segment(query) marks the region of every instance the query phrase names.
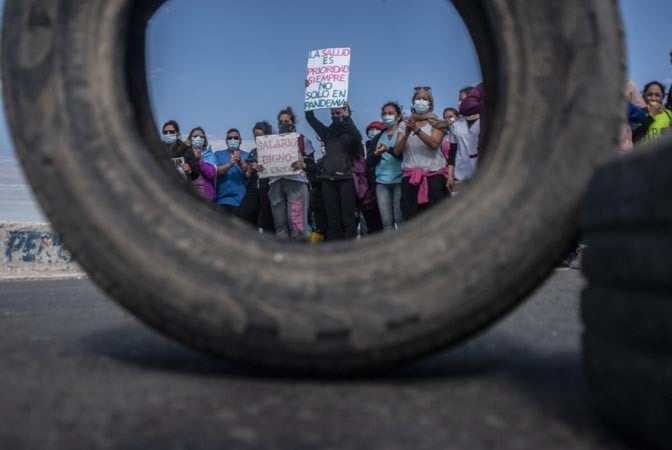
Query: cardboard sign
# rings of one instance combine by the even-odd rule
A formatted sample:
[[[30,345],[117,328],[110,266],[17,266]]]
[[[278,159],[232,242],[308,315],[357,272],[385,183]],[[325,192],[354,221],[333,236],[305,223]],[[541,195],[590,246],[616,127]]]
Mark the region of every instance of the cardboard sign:
[[[264,170],[258,174],[259,178],[279,177],[300,174],[302,170],[294,170],[290,167],[292,163],[300,160],[299,153],[298,133],[289,133],[280,135],[269,135],[256,137],[257,153],[257,162],[264,167]]]
[[[309,52],[307,71],[307,78],[309,85],[306,89],[304,104],[306,111],[311,110],[341,107],[348,98],[351,48],[332,48],[330,49],[313,50]]]

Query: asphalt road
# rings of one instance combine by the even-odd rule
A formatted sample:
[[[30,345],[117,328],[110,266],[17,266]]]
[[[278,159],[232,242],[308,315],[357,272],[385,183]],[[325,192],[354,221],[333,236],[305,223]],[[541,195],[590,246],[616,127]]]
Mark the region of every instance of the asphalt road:
[[[182,347],[146,328],[111,302],[89,281],[60,281],[0,283],[0,450],[44,449],[414,449],[626,449],[591,411],[589,393],[582,373],[580,348],[579,293],[583,283],[578,271],[559,271],[523,306],[487,332],[453,350],[378,379],[338,380],[281,379],[254,373]]]

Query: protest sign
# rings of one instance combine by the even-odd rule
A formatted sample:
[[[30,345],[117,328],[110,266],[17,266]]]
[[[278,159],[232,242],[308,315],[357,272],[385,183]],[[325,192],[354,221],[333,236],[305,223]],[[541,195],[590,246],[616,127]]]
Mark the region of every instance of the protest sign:
[[[262,165],[264,170],[259,173],[259,178],[279,177],[283,176],[300,174],[300,170],[294,170],[290,167],[292,163],[300,160],[299,155],[298,133],[288,133],[280,135],[268,135],[256,137],[258,164]]]
[[[181,165],[185,163],[185,159],[182,157],[178,157],[176,158],[171,158],[172,161],[176,169],[181,170]]]
[[[306,88],[305,99],[305,111],[337,107],[342,107],[348,96],[351,48],[331,48],[310,51],[308,60],[307,77],[309,84]]]

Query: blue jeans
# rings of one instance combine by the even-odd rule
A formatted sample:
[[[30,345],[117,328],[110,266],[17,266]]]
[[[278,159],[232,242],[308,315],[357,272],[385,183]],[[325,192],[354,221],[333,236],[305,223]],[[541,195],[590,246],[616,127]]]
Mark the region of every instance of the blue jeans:
[[[281,178],[270,185],[268,196],[271,204],[271,208],[275,225],[276,237],[280,240],[286,240],[290,239],[299,240],[305,240],[308,236],[308,232],[307,228],[308,222],[309,192],[307,183],[289,179]]]
[[[401,183],[391,184],[385,184],[377,183],[376,188],[377,200],[384,231],[395,230],[395,225],[400,226],[403,221],[401,209]]]

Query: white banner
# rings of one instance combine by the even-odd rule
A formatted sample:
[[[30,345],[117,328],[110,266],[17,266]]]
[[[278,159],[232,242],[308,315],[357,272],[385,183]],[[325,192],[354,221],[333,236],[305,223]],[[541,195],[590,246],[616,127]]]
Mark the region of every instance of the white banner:
[[[341,107],[348,98],[351,48],[331,48],[329,49],[313,50],[309,52],[307,71],[307,79],[310,85],[306,87],[305,100],[305,111],[311,110]]]
[[[298,133],[287,133],[289,134],[260,136],[256,137],[257,153],[257,158],[258,164],[262,165],[264,170],[259,173],[259,178],[279,177],[283,176],[300,174],[301,170],[292,170],[291,164],[296,161],[300,161],[299,152]]]

